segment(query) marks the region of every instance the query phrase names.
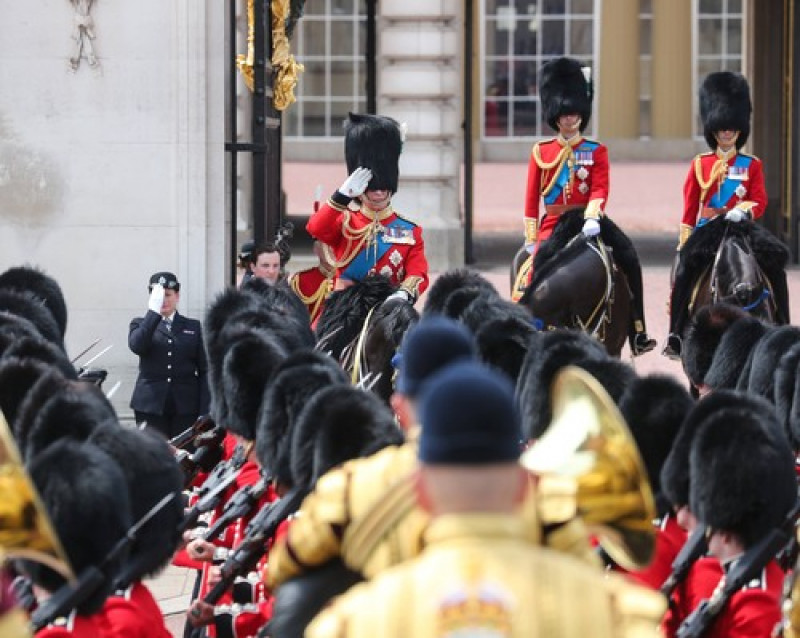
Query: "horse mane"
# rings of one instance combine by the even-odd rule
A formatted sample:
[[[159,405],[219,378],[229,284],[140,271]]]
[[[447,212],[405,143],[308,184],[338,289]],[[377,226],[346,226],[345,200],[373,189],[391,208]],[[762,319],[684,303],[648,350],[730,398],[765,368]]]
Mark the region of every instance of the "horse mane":
[[[727,231],[728,237],[743,238],[748,240],[760,263],[766,265],[768,269],[784,269],[789,257],[789,253],[785,244],[760,225],[752,223],[739,223],[729,222],[722,219],[717,219],[703,226],[703,232],[694,232],[687,241],[682,252],[682,259],[686,259],[686,266],[693,272],[697,272],[713,262],[721,241]]]
[[[364,322],[370,310],[382,302],[398,288],[382,275],[371,275],[343,290],[333,292],[327,300],[316,329],[317,341],[321,344],[324,351],[329,352],[337,361],[345,348],[358,336],[363,327]]]

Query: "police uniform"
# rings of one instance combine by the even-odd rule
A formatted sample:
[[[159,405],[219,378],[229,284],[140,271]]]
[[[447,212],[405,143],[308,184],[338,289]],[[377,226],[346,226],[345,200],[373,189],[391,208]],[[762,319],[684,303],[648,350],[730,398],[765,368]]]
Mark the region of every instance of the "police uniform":
[[[207,414],[209,406],[209,394],[206,376],[207,364],[200,322],[175,312],[170,327],[159,313],[149,310],[145,316],[133,319],[130,323],[128,341],[130,350],[139,356],[139,372],[129,406],[137,413],[137,422],[145,421],[160,430],[168,437],[174,436],[193,423],[199,415]]]
[[[525,245],[530,248],[549,238],[562,213],[575,209],[584,209],[584,218],[598,220],[603,216],[609,193],[609,167],[608,150],[603,144],[583,137],[582,133],[588,124],[591,115],[593,90],[591,82],[587,80],[578,61],[568,58],[559,58],[546,63],[541,71],[540,93],[545,119],[554,130],[559,130],[558,121],[563,115],[580,115],[579,134],[568,140],[559,133],[555,138],[538,142],[533,146],[529,162],[524,215]],[[633,296],[633,316],[630,334],[632,352],[636,355],[652,350],[656,344],[646,335],[641,268],[635,249],[630,241],[621,231],[604,228],[601,233],[604,241],[614,248],[614,258],[625,274]],[[512,291],[512,300],[518,301],[533,278],[533,255],[521,269],[524,277],[516,282]],[[545,214],[540,221],[540,201],[543,201]]]
[[[414,302],[428,286],[428,268],[421,228],[416,224],[398,215],[391,205],[380,211],[374,211],[337,190],[311,217],[307,225],[308,234],[329,246],[333,254],[336,277],[343,285],[353,281],[359,281],[371,274],[383,275],[407,293]],[[388,117],[350,113],[345,125],[345,151],[348,173],[352,174],[359,167],[371,169],[372,177],[366,189],[397,191],[399,174],[398,161],[402,146],[402,137],[398,123]]]
[[[664,603],[659,595],[611,577],[568,556],[538,547],[528,539],[525,520],[505,510],[496,512],[482,511],[487,497],[478,497],[460,512],[438,511],[424,534],[424,550],[419,557],[384,572],[368,583],[359,585],[337,599],[314,620],[305,634],[314,638],[329,636],[445,636],[449,635],[556,636],[657,636],[657,618],[663,613]],[[422,427],[418,457],[423,466],[423,480],[434,480],[424,474],[426,467],[438,467],[440,474],[457,465],[459,472],[480,472],[486,463],[510,480],[519,456],[519,421],[513,406],[513,388],[507,379],[472,362],[457,362],[435,373],[423,389],[419,404]]]

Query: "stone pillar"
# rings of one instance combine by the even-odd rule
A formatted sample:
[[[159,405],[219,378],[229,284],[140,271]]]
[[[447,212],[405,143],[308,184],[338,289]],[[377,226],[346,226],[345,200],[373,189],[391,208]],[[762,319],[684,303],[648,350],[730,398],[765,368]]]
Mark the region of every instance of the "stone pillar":
[[[426,252],[432,271],[441,271],[463,264],[463,233],[460,220],[460,186],[462,97],[461,58],[462,4],[454,0],[382,0],[378,6],[379,51],[377,56],[378,78],[378,113],[408,124],[408,132],[400,162],[400,183],[393,203],[398,212],[423,225]]]
[[[692,138],[692,120],[696,99],[692,89],[692,31],[692,2],[671,0],[652,0],[652,135],[654,139],[672,140]]]
[[[639,139],[640,107],[639,57],[640,49],[639,0],[616,0],[602,3],[600,38],[600,56],[597,68],[602,69],[602,76],[595,77],[595,107],[597,111],[595,134],[599,139]]]

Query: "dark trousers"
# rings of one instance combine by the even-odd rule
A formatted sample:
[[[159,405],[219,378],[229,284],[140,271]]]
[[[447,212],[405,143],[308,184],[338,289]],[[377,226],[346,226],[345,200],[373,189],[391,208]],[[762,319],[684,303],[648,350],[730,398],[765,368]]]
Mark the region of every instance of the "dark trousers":
[[[137,425],[141,425],[146,422],[147,427],[154,428],[160,432],[168,439],[170,439],[179,434],[191,426],[196,420],[199,415],[195,414],[177,414],[174,400],[170,392],[168,393],[164,408],[161,414],[134,411],[135,418]]]

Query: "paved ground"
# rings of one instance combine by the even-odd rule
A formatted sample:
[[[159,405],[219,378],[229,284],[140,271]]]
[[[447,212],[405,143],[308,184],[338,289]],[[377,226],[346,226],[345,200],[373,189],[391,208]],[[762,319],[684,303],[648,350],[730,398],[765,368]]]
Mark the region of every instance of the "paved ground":
[[[658,372],[673,375],[683,380],[681,365],[659,355],[667,330],[666,300],[668,296],[670,264],[674,251],[681,208],[681,190],[689,159],[684,163],[618,164],[612,166],[612,192],[606,210],[633,239],[644,265],[645,309],[649,332],[660,342],[657,350],[632,361],[625,350],[622,357],[631,362],[639,374]],[[508,264],[519,244],[522,228],[521,217],[527,166],[521,164],[484,164],[476,166],[475,183],[475,265],[504,295],[508,295]],[[321,185],[325,196],[339,186],[343,178],[341,165],[287,164],[283,167],[289,214],[306,214],[311,211],[317,184]],[[193,572],[171,567],[160,577],[149,583],[166,616],[168,625],[174,636],[182,636],[185,610],[188,604],[194,580]],[[794,266],[788,274],[793,317],[800,317],[800,271]],[[305,257],[299,250],[298,261]]]

